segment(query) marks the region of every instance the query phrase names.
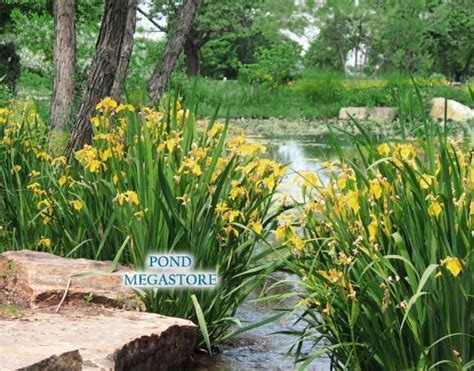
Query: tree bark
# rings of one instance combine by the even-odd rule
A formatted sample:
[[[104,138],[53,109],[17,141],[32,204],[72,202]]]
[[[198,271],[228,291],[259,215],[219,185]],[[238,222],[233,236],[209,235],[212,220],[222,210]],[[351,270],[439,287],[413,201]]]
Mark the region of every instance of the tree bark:
[[[472,61],[474,57],[474,48],[471,48],[469,51],[468,55],[465,62],[464,67],[460,75],[461,75],[460,81],[464,83],[467,79],[469,75],[469,72],[471,67]]]
[[[88,79],[74,127],[71,131],[66,151],[70,156],[72,152],[81,148],[86,144],[91,143],[93,130],[91,126],[90,119],[95,110],[95,106],[100,99],[110,95],[112,86],[114,82],[120,58],[121,50],[121,45],[123,41],[127,22],[128,4],[130,0],[106,0],[104,13],[96,46],[96,51],[89,72]]]
[[[181,52],[191,28],[193,19],[203,0],[183,0],[175,28],[167,43],[161,60],[157,65],[148,83],[148,92],[152,100],[158,103],[168,82],[174,67]]]
[[[197,76],[200,72],[200,47],[192,40],[188,38],[184,45],[184,50],[186,70],[188,76],[191,77]]]
[[[343,69],[345,77],[348,75],[346,65],[346,56],[344,52],[343,48],[341,44],[337,39],[335,43],[337,49],[340,61],[341,66]]]
[[[75,93],[75,49],[76,45],[75,26],[75,0],[55,0],[53,6],[55,29],[54,56],[55,66],[55,75],[53,83],[51,103],[50,107],[49,122],[50,129],[49,144],[50,151],[54,153],[63,150],[66,143],[67,134]]]
[[[120,58],[115,77],[111,91],[111,96],[115,101],[120,101],[127,72],[134,44],[134,38],[133,40],[136,24],[136,17],[138,2],[138,0],[129,0],[126,25],[124,37],[122,42]]]

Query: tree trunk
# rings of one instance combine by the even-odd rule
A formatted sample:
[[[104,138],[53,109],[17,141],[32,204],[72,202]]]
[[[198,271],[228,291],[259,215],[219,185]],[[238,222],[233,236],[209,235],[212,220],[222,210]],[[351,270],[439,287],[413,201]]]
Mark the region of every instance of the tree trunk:
[[[472,61],[474,57],[474,48],[471,48],[466,59],[464,66],[460,74],[460,81],[462,82],[466,82],[466,81],[469,76],[469,72],[471,67]]]
[[[341,44],[337,39],[335,43],[337,49],[341,66],[344,72],[345,77],[349,76],[348,75],[346,65],[346,56]]]
[[[184,45],[184,49],[186,69],[187,74],[190,78],[198,75],[200,71],[200,49],[198,45],[192,40],[188,38]]]
[[[95,106],[100,99],[110,95],[112,86],[114,82],[120,58],[121,50],[121,45],[124,38],[128,9],[129,0],[106,0],[104,14],[102,19],[100,31],[96,46],[96,51],[90,67],[87,84],[83,95],[82,102],[76,120],[75,124],[70,134],[67,150],[69,156],[72,152],[81,148],[92,140],[92,130],[90,119],[94,112]]]
[[[138,0],[129,0],[127,15],[127,19],[124,37],[122,42],[120,58],[115,77],[111,91],[111,96],[115,101],[120,101],[127,72],[128,67],[133,49],[134,43],[133,37],[135,32],[136,22],[137,5]]]
[[[187,36],[190,31],[193,19],[197,11],[201,4],[202,0],[183,0],[175,28],[167,43],[161,60],[157,65],[148,83],[148,92],[150,96],[155,102],[159,102],[170,77],[174,67],[186,41]]]
[[[67,131],[71,117],[71,113],[75,92],[75,49],[76,45],[75,26],[75,0],[55,0],[53,6],[55,29],[54,56],[55,66],[55,75],[53,83],[49,120],[50,129],[49,144],[50,151],[54,154],[58,153],[63,150],[67,139]]]

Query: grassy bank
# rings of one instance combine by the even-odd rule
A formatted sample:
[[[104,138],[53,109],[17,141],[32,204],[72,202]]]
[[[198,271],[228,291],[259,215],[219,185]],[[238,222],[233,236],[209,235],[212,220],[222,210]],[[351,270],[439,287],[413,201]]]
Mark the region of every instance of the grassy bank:
[[[204,116],[211,116],[214,112],[216,106],[221,105],[223,114],[228,113],[231,118],[276,118],[296,120],[306,119],[311,120],[329,118],[337,116],[340,108],[351,106],[385,106],[400,107],[405,111],[416,111],[417,100],[415,89],[409,76],[389,75],[373,79],[346,78],[334,73],[309,73],[292,82],[277,88],[271,88],[264,85],[250,84],[238,80],[226,81],[220,81],[201,78],[190,80],[186,78],[174,79],[171,85],[171,89],[180,92],[185,96],[195,94],[200,102],[199,113]],[[443,78],[415,78],[420,89],[427,109],[430,100],[434,97],[445,97],[456,100],[467,105],[473,104],[465,87],[452,87]]]
[[[176,92],[185,97],[195,95],[199,103],[198,114],[203,117],[209,117],[213,115],[217,106],[221,106],[221,117],[228,113],[231,118],[262,119],[273,118],[291,120],[320,120],[337,116],[341,107],[356,106],[385,106],[400,107],[405,111],[416,111],[416,94],[409,76],[397,74],[384,75],[373,78],[347,78],[343,75],[331,72],[308,72],[286,85],[274,88],[258,84],[252,84],[238,80],[215,80],[202,77],[191,79],[179,74],[175,75],[170,83],[169,91],[172,95]],[[18,83],[18,98],[29,98],[35,101],[36,108],[41,118],[46,122],[49,110],[51,82],[49,77],[24,71]],[[415,79],[420,88],[427,108],[431,97],[446,97],[473,107],[473,103],[465,86],[453,87],[440,77],[420,77]],[[146,97],[146,80],[140,81],[135,80],[127,85],[127,96],[132,101],[143,101]]]

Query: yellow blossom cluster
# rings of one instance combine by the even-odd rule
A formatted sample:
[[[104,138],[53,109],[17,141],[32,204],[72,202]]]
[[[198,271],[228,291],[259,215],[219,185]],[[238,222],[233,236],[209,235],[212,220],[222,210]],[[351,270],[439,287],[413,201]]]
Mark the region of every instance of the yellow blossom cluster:
[[[119,205],[123,207],[124,203],[128,203],[132,205],[139,205],[139,199],[137,193],[133,191],[124,191],[126,192],[118,193],[114,199],[114,201],[118,202]]]
[[[303,269],[300,273],[304,278],[306,287],[315,287],[322,291],[306,303],[310,305],[322,305],[326,314],[331,312],[331,304],[327,298],[342,289],[346,298],[355,300],[358,276],[351,276],[350,271],[354,265],[361,264],[363,270],[369,261],[376,266],[385,254],[392,255],[402,254],[396,247],[417,244],[413,249],[427,249],[424,244],[439,244],[429,239],[434,232],[444,233],[447,223],[453,223],[451,227],[467,241],[474,237],[474,174],[473,155],[457,144],[450,143],[434,154],[431,162],[423,148],[410,143],[382,143],[364,151],[361,156],[367,155],[365,169],[355,160],[343,158],[342,162],[336,161],[322,163],[320,172],[301,172],[296,182],[301,188],[304,202],[296,213],[281,216],[275,232],[276,240],[287,245],[295,257],[305,266],[307,259],[310,263],[315,255],[323,254],[325,269],[318,269],[318,277],[307,277],[307,270]],[[455,255],[451,248],[442,252],[439,248],[431,251],[439,265],[438,276],[445,270],[455,277],[459,277],[465,268],[466,260],[464,256]],[[382,307],[386,309],[389,298],[385,296]],[[372,164],[367,161],[370,152]],[[308,262],[307,269],[313,270]]]
[[[6,123],[7,121],[8,116],[9,116],[13,113],[10,109],[6,108],[0,108],[0,125]]]
[[[146,225],[150,216],[158,216],[156,209],[172,199],[193,217],[194,200],[198,199],[199,206],[206,197],[205,207],[214,210],[216,239],[223,246],[233,239],[258,238],[265,233],[263,218],[273,194],[284,173],[284,166],[274,161],[258,157],[266,152],[265,146],[247,140],[243,133],[227,139],[227,125],[220,122],[212,122],[201,132],[197,129],[193,115],[178,102],[168,113],[149,107],[136,108],[131,104],[117,102],[108,96],[96,104],[96,113],[91,118],[92,135],[91,143],[74,152],[72,157],[55,156],[49,151],[47,128],[43,127],[27,132],[17,123],[1,128],[0,153],[9,153],[14,148],[22,148],[9,161],[8,170],[12,179],[12,187],[22,190],[32,206],[25,218],[32,223],[42,222],[34,244],[39,247],[48,247],[44,240],[60,233],[69,239],[65,242],[73,244],[76,230],[67,230],[62,226],[88,225],[99,230],[91,236],[101,236],[106,227],[96,221],[106,215],[117,212],[126,222],[135,221]],[[5,119],[13,112],[2,108],[0,117]],[[169,193],[163,193],[163,184],[171,187]],[[110,223],[119,222],[117,215]],[[55,237],[55,244],[61,243]],[[74,246],[84,241],[80,240]]]

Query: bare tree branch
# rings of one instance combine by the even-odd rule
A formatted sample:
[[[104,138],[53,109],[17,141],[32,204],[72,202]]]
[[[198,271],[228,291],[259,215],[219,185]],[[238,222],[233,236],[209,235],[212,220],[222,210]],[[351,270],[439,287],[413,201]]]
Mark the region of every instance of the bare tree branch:
[[[149,23],[151,23],[162,32],[167,33],[167,28],[162,26],[158,23],[148,14],[139,7],[137,7],[138,12],[141,14],[151,22]]]

